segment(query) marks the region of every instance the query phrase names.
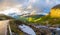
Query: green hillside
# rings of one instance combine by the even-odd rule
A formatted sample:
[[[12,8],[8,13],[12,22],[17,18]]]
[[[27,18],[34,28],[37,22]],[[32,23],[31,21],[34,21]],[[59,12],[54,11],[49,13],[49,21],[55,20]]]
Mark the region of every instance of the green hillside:
[[[25,17],[20,17],[20,21],[21,20],[27,23],[32,23],[45,25],[50,24],[48,25],[53,25],[60,24],[60,18],[50,18],[52,17],[48,15],[46,16],[37,16],[39,17],[35,16],[31,16]]]
[[[21,16],[20,15],[19,20],[22,21],[30,23],[34,23],[35,21],[36,20],[44,15],[34,15],[32,16],[27,16],[23,17],[25,16]]]

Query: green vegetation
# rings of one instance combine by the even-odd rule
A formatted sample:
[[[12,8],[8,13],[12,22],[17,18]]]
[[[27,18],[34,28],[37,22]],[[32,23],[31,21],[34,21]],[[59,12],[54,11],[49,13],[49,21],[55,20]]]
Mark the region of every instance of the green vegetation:
[[[39,18],[44,15],[34,15],[32,16],[25,16],[27,17],[21,16],[20,15],[19,20],[27,23],[34,23],[42,18]]]
[[[10,25],[12,32],[14,32],[15,34],[17,34],[17,35],[24,35],[24,32],[23,32],[18,28],[18,25],[20,25],[20,24],[25,24],[25,23],[19,20],[17,20],[9,16],[3,15],[3,14],[0,14],[0,22],[1,20],[10,20],[9,24],[10,24]],[[8,35],[9,35],[9,31],[8,31]],[[8,29],[9,30],[9,29]]]
[[[0,15],[0,20],[4,20],[13,19],[15,18],[12,18],[12,17],[1,14]]]
[[[51,16],[48,15],[47,16],[38,16],[38,17],[36,16],[19,17],[19,20],[14,19],[14,18],[5,15],[0,15],[0,20],[10,20],[10,27],[11,27],[12,32],[16,33],[17,35],[24,35],[25,33],[23,32],[18,28],[18,25],[25,24],[27,23],[28,26],[29,24],[33,23],[33,24],[41,24],[41,25],[56,25],[59,24],[60,25],[60,18],[52,18]],[[38,31],[38,29],[36,29],[32,26],[33,29]],[[10,19],[11,19],[11,20]],[[40,29],[39,29],[40,30]]]
[[[50,24],[48,25],[53,25],[60,24],[60,18],[52,18],[51,16],[47,15],[48,16],[44,16],[40,17],[39,15],[39,17],[35,16],[24,17],[21,19],[20,17],[21,21],[23,18],[23,22],[24,21],[27,23],[39,24],[45,25]]]
[[[23,33],[18,27],[18,25],[25,24],[24,22],[17,20],[13,19],[15,20],[11,20],[10,23],[10,25],[12,32],[16,33],[18,35],[24,35],[24,31]]]

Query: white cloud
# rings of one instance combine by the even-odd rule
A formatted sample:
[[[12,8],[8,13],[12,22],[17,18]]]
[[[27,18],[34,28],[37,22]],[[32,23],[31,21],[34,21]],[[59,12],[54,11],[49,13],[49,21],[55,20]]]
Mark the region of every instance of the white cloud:
[[[21,15],[22,14],[20,10],[16,8],[14,8],[8,7],[6,10],[0,11],[1,14],[3,14],[7,15],[13,13],[15,13]]]

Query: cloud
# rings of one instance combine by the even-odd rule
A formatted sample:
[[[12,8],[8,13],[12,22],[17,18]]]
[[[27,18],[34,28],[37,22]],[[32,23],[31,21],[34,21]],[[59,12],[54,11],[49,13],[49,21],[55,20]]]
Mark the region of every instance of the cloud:
[[[60,0],[7,0],[10,2],[8,3],[14,4],[16,4],[13,6],[17,5],[17,7],[23,7],[21,8],[28,10],[29,9],[29,8],[37,11],[38,12],[42,12],[49,13],[50,9],[54,6],[58,4],[60,4]],[[3,1],[1,0],[0,0],[1,3]],[[11,2],[12,2],[13,3],[11,3]],[[27,9],[27,8],[28,8],[28,9]]]

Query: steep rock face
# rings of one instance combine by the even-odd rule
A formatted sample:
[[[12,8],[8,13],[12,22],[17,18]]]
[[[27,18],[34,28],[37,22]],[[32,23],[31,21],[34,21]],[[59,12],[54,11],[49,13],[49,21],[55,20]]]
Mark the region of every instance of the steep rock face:
[[[51,9],[50,14],[51,17],[57,17],[55,18],[60,17],[60,4],[55,6]]]

